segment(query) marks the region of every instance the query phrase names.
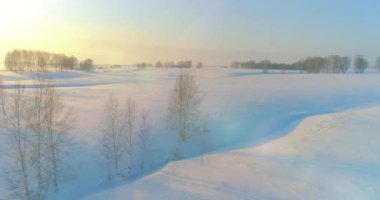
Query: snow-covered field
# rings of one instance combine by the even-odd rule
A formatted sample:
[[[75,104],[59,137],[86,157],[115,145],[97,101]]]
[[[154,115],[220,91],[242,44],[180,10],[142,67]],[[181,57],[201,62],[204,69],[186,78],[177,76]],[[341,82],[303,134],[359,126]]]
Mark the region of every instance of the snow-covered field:
[[[289,134],[281,138],[255,148],[246,148],[227,152],[212,154],[202,157],[171,163],[159,171],[133,183],[90,196],[86,199],[205,199],[318,199],[378,199],[380,195],[380,155],[376,152],[380,152],[380,107],[351,110],[336,114],[320,115],[307,118]]]
[[[59,192],[49,197],[51,199],[80,199],[84,198],[107,199],[124,199],[129,196],[137,198],[192,199],[204,198],[209,199],[229,198],[248,199],[352,199],[371,199],[376,194],[378,198],[376,178],[379,174],[376,168],[379,163],[376,157],[376,136],[379,108],[347,111],[341,114],[325,115],[307,118],[313,115],[331,113],[359,107],[372,107],[380,105],[380,74],[300,74],[296,73],[282,74],[272,73],[268,74],[254,73],[250,70],[238,70],[215,68],[192,69],[203,97],[202,109],[209,117],[209,131],[206,136],[209,155],[203,157],[205,163],[200,165],[200,153],[197,141],[187,144],[183,155],[190,160],[166,163],[175,142],[168,136],[164,120],[167,109],[168,92],[174,83],[178,70],[124,70],[102,73],[69,72],[48,74],[46,78],[54,79],[68,106],[72,107],[76,120],[75,126],[71,134],[72,142],[66,161],[68,166],[64,183]],[[114,183],[105,182],[106,173],[104,160],[101,158],[99,122],[102,114],[104,103],[110,93],[122,99],[130,97],[136,100],[139,108],[148,108],[151,114],[150,119],[154,130],[148,152],[147,168],[142,172],[143,176]],[[18,79],[32,85],[36,74],[15,74],[8,72],[1,72],[5,87],[12,89]],[[0,135],[1,152],[6,151],[7,146],[5,133]],[[0,199],[7,199],[4,179],[0,184]],[[0,159],[0,167],[5,167],[6,159]]]

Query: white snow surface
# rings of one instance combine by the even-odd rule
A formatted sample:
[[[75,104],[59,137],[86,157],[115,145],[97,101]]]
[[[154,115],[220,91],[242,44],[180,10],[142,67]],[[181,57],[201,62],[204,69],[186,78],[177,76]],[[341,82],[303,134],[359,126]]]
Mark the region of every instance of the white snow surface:
[[[175,143],[173,136],[165,125],[168,94],[179,71],[178,69],[116,70],[109,72],[96,72],[90,73],[75,71],[60,73],[50,73],[44,76],[48,79],[54,80],[66,103],[74,111],[76,122],[70,136],[72,141],[66,153],[63,182],[58,193],[48,195],[50,199],[81,199],[85,198],[106,199],[124,199],[128,197],[140,198],[169,199],[176,197],[195,199],[201,198],[212,199],[226,198],[249,199],[318,199],[340,197],[335,199],[350,199],[350,197],[370,195],[380,196],[376,193],[377,161],[376,141],[375,131],[380,129],[374,124],[369,125],[376,117],[377,108],[357,112],[353,110],[348,112],[357,113],[362,117],[356,127],[362,127],[359,134],[354,135],[354,120],[337,121],[342,130],[334,130],[325,137],[311,137],[316,130],[312,130],[313,125],[311,116],[336,112],[354,108],[375,107],[380,105],[380,73],[358,74],[301,74],[293,72],[286,74],[275,73],[263,74],[259,71],[215,68],[190,69],[195,76],[203,98],[202,109],[208,116],[209,132],[201,138],[196,138],[185,145],[183,151],[184,161],[168,162]],[[101,136],[99,124],[105,101],[110,93],[120,98],[122,104],[127,97],[132,97],[137,103],[138,107],[150,109],[150,122],[154,130],[150,138],[146,168],[141,172],[141,176],[109,183],[105,181],[106,171],[100,148]],[[19,74],[3,71],[0,74],[6,88],[12,89],[18,80],[28,83],[28,88],[33,88],[33,80],[40,75],[31,73]],[[208,155],[204,157],[204,165],[199,165],[201,139],[206,139]],[[8,147],[6,131],[2,130],[0,134],[0,153],[6,152]],[[3,176],[0,180],[0,199],[7,199],[7,188]],[[7,160],[3,153],[0,157],[0,169],[6,168]],[[300,135],[302,127],[308,129],[301,138],[292,135]],[[341,131],[348,132],[349,137],[342,137]],[[287,137],[295,137],[303,141],[291,140]],[[314,188],[309,193],[302,188]],[[314,197],[304,195],[320,194]],[[323,115],[316,118],[331,117]],[[306,128],[305,124],[309,123],[310,127]]]
[[[290,199],[380,199],[380,157],[378,153],[380,149],[380,107],[357,109],[335,114],[321,115],[307,118],[288,135],[258,147],[241,149],[222,153],[217,153],[182,161],[172,162],[159,171],[135,182],[87,197],[86,200],[103,199]]]

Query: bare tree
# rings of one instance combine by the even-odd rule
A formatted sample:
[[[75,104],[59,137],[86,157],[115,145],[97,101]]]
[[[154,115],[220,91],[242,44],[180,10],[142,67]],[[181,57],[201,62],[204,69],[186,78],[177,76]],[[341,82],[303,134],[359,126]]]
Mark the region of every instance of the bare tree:
[[[199,139],[200,153],[201,165],[205,164],[204,163],[204,161],[203,157],[204,155],[208,150],[209,143],[208,142],[207,133],[209,132],[208,125],[208,115],[204,114],[202,114],[200,119],[199,122],[199,127],[197,131],[200,141]]]
[[[133,169],[134,155],[134,142],[136,129],[137,115],[137,107],[135,102],[132,98],[128,98],[126,102],[125,113],[126,131],[128,143],[127,144],[127,152],[129,156],[129,160],[128,165],[129,173],[131,173]]]
[[[141,155],[140,165],[140,169],[143,170],[145,166],[146,152],[148,147],[149,137],[149,132],[150,126],[148,121],[149,115],[149,110],[147,109],[142,109],[140,113],[140,124],[138,134],[139,144]]]
[[[58,98],[59,98],[55,92],[55,88],[53,86],[52,88],[48,88],[46,89],[45,104],[46,102],[44,113],[46,118],[45,122],[48,135],[48,140],[49,152],[51,156],[51,159],[53,167],[53,174],[54,190],[57,191],[58,189],[57,172],[57,168],[56,145],[55,136],[53,133],[53,126],[54,126],[53,122],[55,118],[55,115],[58,109]]]
[[[107,175],[109,179],[114,175],[117,175],[122,173],[120,170],[120,164],[121,160],[124,155],[123,146],[124,144],[123,133],[125,125],[122,114],[118,99],[112,95],[110,95],[105,105],[104,111],[103,118],[101,123],[103,127],[102,126],[102,131],[104,135],[103,138],[103,145],[105,156],[107,160]]]
[[[197,69],[199,69],[203,68],[203,63],[202,62],[198,62],[196,66]]]
[[[4,87],[4,84],[1,78],[0,81],[0,101],[3,115],[6,116],[6,101],[7,95],[6,91]]]
[[[164,65],[160,62],[162,61],[157,61],[155,65],[156,68],[162,68],[163,66]]]
[[[179,75],[176,80],[174,87],[172,89],[169,100],[167,121],[169,126],[177,132],[178,139],[178,143],[182,142],[186,140],[200,131],[201,127],[202,112],[200,110],[201,98],[193,75],[192,75],[187,71],[181,71]],[[180,157],[179,143],[174,153],[175,158]]]
[[[358,73],[363,73],[368,66],[368,62],[366,61],[362,55],[357,55],[356,57],[355,55],[354,62],[355,72]]]
[[[270,68],[271,62],[270,60],[262,60],[262,62],[261,60],[259,64],[262,68],[262,72],[265,73],[269,72],[268,71],[269,66]]]
[[[92,71],[94,68],[93,60],[91,59],[85,59],[85,60],[79,63],[80,67],[81,70],[88,71]]]
[[[40,68],[39,71],[45,72],[47,71],[46,66],[48,61],[48,57],[43,53],[39,52],[37,55],[37,64],[39,67]]]
[[[380,56],[378,57],[377,58],[375,64],[378,70],[380,70]]]
[[[135,171],[135,164],[139,161],[135,157],[135,153],[141,153],[140,161],[140,169],[144,169],[145,159],[145,155],[147,147],[149,126],[148,121],[149,111],[146,109],[142,109],[141,115],[139,115],[136,103],[132,98],[127,98],[124,109],[120,107],[119,100],[112,95],[110,95],[106,103],[102,120],[101,118],[102,130],[104,135],[102,140],[104,153],[107,163],[107,175],[109,180],[115,175],[119,175],[123,176],[123,169],[127,168],[128,175],[132,175]]]
[[[24,85],[18,83],[15,89],[10,90],[13,92],[7,92],[9,101],[5,105],[6,114],[4,118],[6,127],[11,136],[14,149],[11,153],[18,167],[12,170],[17,174],[9,179],[15,191],[21,199],[44,199],[50,185],[52,183],[55,191],[58,191],[58,185],[59,169],[61,165],[61,148],[68,132],[73,125],[71,110],[66,109],[61,101],[60,96],[53,85],[41,78],[35,83],[34,87],[30,92],[30,97],[24,90]]]
[[[58,185],[59,169],[61,150],[61,145],[63,145],[67,134],[71,128],[73,123],[72,113],[71,110],[65,108],[61,100],[61,96],[59,94],[56,90],[52,83],[46,88],[45,95],[44,109],[45,121],[45,126],[47,134],[47,138],[46,143],[50,160],[50,162],[48,165],[52,173],[53,179],[53,186],[55,191],[58,191]]]
[[[17,83],[16,87],[10,95],[10,103],[6,105],[9,112],[5,117],[6,127],[8,131],[11,135],[12,143],[11,147],[15,148],[13,153],[11,157],[16,161],[16,166],[12,171],[20,171],[20,173],[15,173],[21,176],[14,175],[8,180],[13,184],[19,185],[14,187],[14,193],[22,199],[31,199],[32,195],[31,193],[30,178],[29,162],[30,154],[28,146],[28,135],[25,129],[25,115],[26,101],[24,91],[24,85]]]
[[[342,60],[340,67],[340,72],[342,73],[346,73],[349,68],[350,68],[351,62],[351,58],[347,56],[344,56],[343,55]]]
[[[44,142],[46,138],[46,135],[44,131],[44,123],[46,119],[44,111],[44,101],[46,90],[46,83],[44,78],[40,77],[35,83],[35,88],[33,89],[31,101],[29,105],[28,115],[28,125],[33,135],[31,142],[34,147],[33,150],[34,153],[33,158],[33,164],[36,171],[37,176],[37,180],[36,199],[42,199],[43,195],[43,191],[47,188],[44,187],[46,182],[44,174],[44,169],[46,169],[43,162],[44,158]]]

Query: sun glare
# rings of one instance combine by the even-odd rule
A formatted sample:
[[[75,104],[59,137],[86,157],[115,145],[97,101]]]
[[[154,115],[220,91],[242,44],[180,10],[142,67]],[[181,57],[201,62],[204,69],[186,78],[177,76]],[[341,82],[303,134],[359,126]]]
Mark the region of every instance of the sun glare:
[[[3,31],[16,30],[20,28],[26,28],[32,26],[43,17],[44,8],[44,0],[0,0],[0,25],[1,23],[0,30]]]

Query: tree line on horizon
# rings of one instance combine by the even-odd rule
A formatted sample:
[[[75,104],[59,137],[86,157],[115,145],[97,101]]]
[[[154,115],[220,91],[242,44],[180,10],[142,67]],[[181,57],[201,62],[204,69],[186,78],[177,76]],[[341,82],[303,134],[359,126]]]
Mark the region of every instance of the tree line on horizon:
[[[32,50],[20,50],[16,49],[8,52],[5,56],[4,63],[7,70],[17,72],[40,72],[57,71],[62,72],[70,70],[79,65],[79,69],[87,71],[91,71],[94,67],[92,59],[86,59],[83,61],[78,63],[78,58],[74,56],[68,56],[64,54],[59,54],[46,52],[42,51]]]
[[[159,61],[157,61],[154,65],[150,63],[144,63],[146,62],[134,64],[139,70],[143,70],[148,67],[154,67],[159,69],[162,68],[191,68],[195,66],[198,69],[203,68],[203,63],[201,62],[199,62],[194,65],[192,61],[190,60],[181,60],[183,61],[179,61],[176,63],[172,61],[163,62]]]
[[[234,62],[231,64],[231,68],[259,69],[263,70],[264,73],[266,73],[268,69],[277,70],[296,70],[308,73],[346,73],[351,66],[354,68],[355,73],[363,73],[368,67],[368,61],[361,55],[356,55],[352,61],[350,57],[346,56],[334,55],[324,57],[318,56],[304,58],[299,60],[292,64],[278,63],[273,63],[269,60],[264,60],[257,62],[254,60],[243,62]],[[380,56],[376,60],[375,65],[380,71]]]
[[[232,68],[259,69],[266,73],[270,70],[280,70],[284,71],[289,70],[296,70],[308,73],[346,73],[350,67],[353,67],[356,73],[363,73],[368,67],[368,61],[361,55],[356,55],[353,60],[349,56],[330,55],[325,57],[319,56],[308,57],[299,60],[291,64],[283,63],[274,63],[269,60],[263,60],[259,61],[251,60],[243,62],[233,62],[230,67]],[[64,54],[49,53],[49,52],[34,50],[23,50],[15,49],[15,50],[7,52],[4,61],[5,66],[7,70],[17,72],[44,72],[55,71],[62,72],[75,69],[74,68],[85,71],[91,71],[95,69],[93,60],[88,58],[78,63],[78,58],[74,56],[68,56]],[[190,68],[195,67],[199,69],[203,67],[203,62],[198,62],[195,66],[191,60],[184,60],[176,63],[171,61],[165,62],[157,61],[154,65],[149,63],[138,63],[134,65],[140,70],[143,70],[149,67],[162,68]],[[375,62],[375,67],[380,70],[380,55]]]

